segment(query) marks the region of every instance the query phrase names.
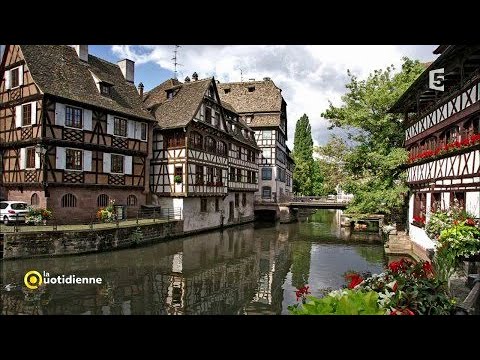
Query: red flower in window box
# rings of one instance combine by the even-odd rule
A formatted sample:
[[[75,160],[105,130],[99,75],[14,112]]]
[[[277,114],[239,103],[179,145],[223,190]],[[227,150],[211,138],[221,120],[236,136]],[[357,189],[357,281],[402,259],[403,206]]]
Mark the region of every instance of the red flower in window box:
[[[419,225],[421,227],[425,225],[426,219],[426,218],[420,215],[421,216],[414,216],[413,219],[414,224]]]

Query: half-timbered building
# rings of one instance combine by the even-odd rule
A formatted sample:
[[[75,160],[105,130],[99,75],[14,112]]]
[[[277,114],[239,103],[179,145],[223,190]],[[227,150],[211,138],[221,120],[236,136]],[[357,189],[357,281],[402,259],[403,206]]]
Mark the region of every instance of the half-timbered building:
[[[93,220],[98,208],[108,205],[110,200],[115,200],[116,205],[124,205],[131,216],[145,203],[149,187],[149,149],[151,145],[150,133],[155,118],[145,110],[134,83],[134,63],[126,59],[114,64],[88,54],[88,46],[7,45],[0,66],[0,149],[3,160],[2,179],[9,200],[21,200],[33,205],[52,209],[57,222],[76,222]]]
[[[448,209],[454,202],[476,217],[480,217],[480,137],[479,133],[480,111],[480,46],[441,45],[433,52],[440,55],[417,79],[392,107],[391,112],[404,114],[405,134],[405,146],[409,153],[408,166],[408,184],[410,188],[409,208],[410,237],[416,246],[423,250],[433,248],[434,244],[426,235],[422,227],[429,218],[431,212],[439,208]],[[444,74],[443,91],[434,89],[429,79],[430,72],[435,70]]]
[[[151,160],[151,183],[152,203],[157,205],[182,209],[184,218],[184,228],[186,232],[253,220],[253,194],[257,189],[258,169],[256,165],[257,154],[250,153],[256,149],[249,127],[238,122],[236,113],[229,111],[227,120],[225,109],[220,100],[214,78],[198,80],[198,76],[194,72],[192,81],[187,77],[183,83],[171,78],[145,94],[144,103],[156,118],[157,124],[153,133],[153,156]],[[235,157],[235,177],[230,178],[229,158]]]
[[[288,168],[286,141],[287,137],[287,122],[286,103],[282,96],[281,91],[270,78],[264,78],[263,81],[256,81],[225,83],[217,84],[221,100],[230,104],[241,117],[244,122],[255,131],[255,139],[262,152],[259,161],[259,191],[256,195],[263,200],[276,202],[279,197],[291,191],[291,187],[286,186]]]

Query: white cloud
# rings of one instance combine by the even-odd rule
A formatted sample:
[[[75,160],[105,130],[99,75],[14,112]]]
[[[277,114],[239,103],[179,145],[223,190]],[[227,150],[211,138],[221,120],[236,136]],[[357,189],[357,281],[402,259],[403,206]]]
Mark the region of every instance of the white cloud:
[[[328,107],[329,99],[336,105],[341,105],[341,96],[345,90],[348,68],[360,78],[364,78],[375,69],[384,68],[392,64],[399,68],[402,56],[417,58],[422,61],[431,61],[436,56],[432,54],[435,45],[402,46],[386,45],[311,45],[302,46],[268,45],[264,46],[254,45],[229,46],[225,45],[184,45],[179,49],[178,62],[182,64],[178,70],[180,80],[196,71],[200,78],[211,76],[222,82],[240,81],[242,69],[244,81],[253,78],[258,80],[268,76],[280,87],[287,104],[289,146],[293,148],[293,138],[296,120],[304,113],[308,114],[312,127],[313,136],[315,144],[322,144],[327,141],[331,132],[327,131],[328,122],[319,115]],[[149,62],[155,63],[164,69],[173,70],[173,46],[159,45],[137,46],[117,45],[112,47],[113,52],[120,56],[132,59],[139,65]],[[159,83],[166,79],[157,79]]]

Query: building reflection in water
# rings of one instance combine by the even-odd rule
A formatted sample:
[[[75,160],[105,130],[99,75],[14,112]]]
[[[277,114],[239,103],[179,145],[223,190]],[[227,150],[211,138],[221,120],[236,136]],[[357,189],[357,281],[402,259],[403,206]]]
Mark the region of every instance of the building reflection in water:
[[[278,314],[286,312],[286,305],[295,302],[294,289],[308,283],[320,287],[330,279],[337,279],[327,285],[342,286],[341,274],[349,268],[370,269],[381,269],[383,248],[379,246],[348,244],[338,233],[338,221],[336,212],[321,211],[314,214],[306,220],[291,224],[267,224],[257,223],[194,236],[139,248],[105,253],[66,257],[30,259],[0,262],[0,314],[232,314]],[[45,285],[36,290],[28,290],[21,286],[24,274],[29,270],[48,271],[51,276],[74,274],[78,277],[102,277],[103,285]]]

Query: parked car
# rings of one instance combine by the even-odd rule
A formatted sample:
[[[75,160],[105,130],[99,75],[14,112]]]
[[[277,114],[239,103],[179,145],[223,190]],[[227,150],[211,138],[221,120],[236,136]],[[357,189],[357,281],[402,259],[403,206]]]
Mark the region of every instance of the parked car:
[[[26,202],[16,201],[2,201],[0,204],[0,219],[3,223],[3,224],[7,225],[12,222],[25,222],[25,217],[28,213],[28,205]]]

